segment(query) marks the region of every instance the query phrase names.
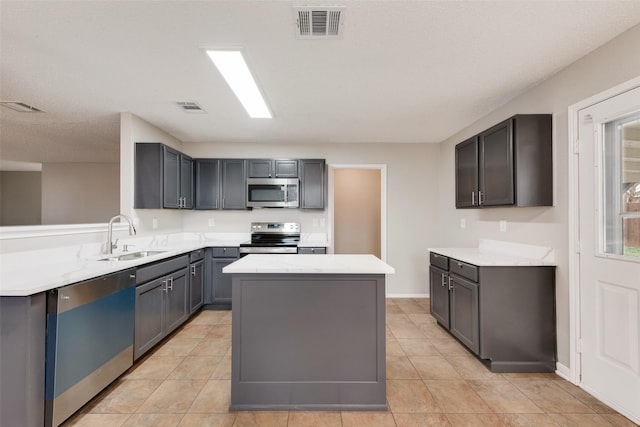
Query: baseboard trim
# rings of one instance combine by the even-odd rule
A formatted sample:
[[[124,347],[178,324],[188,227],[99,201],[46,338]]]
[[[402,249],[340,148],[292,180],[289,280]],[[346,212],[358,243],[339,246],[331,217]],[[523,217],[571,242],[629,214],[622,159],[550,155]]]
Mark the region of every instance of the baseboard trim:
[[[568,381],[572,383],[574,382],[571,379],[571,371],[569,367],[558,362],[556,362],[556,369],[555,373],[559,376]]]
[[[420,293],[422,294],[388,294],[387,293],[386,298],[428,298],[430,294],[424,293],[425,294]]]

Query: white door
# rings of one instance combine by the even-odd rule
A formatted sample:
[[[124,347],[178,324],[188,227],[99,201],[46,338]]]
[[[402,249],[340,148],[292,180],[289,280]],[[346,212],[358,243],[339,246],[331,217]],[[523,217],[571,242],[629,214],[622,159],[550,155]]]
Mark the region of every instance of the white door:
[[[640,114],[640,87],[579,111],[579,178],[580,297],[581,371],[581,386],[586,390],[636,422],[640,421]]]

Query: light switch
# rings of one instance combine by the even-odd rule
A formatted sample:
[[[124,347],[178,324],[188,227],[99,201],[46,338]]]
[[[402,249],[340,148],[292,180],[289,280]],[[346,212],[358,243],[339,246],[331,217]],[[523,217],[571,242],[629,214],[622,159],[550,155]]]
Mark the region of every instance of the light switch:
[[[153,229],[157,229],[158,227],[158,220],[157,218],[153,218],[152,221],[152,227]]]
[[[500,220],[499,225],[500,232],[506,232],[507,230],[507,221],[505,220]]]
[[[466,227],[466,220],[463,218],[461,218],[460,221],[460,227],[461,229],[465,229]]]
[[[208,225],[209,227],[213,227],[215,226],[215,222],[214,218],[210,218],[209,220],[208,218]]]

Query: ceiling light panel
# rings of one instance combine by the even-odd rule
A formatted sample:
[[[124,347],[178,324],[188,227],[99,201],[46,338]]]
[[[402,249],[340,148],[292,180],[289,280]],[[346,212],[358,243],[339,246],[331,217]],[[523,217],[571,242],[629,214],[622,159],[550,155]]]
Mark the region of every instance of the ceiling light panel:
[[[251,118],[272,118],[272,115],[253,77],[241,52],[236,50],[207,50],[208,55],[224,78],[239,100]]]

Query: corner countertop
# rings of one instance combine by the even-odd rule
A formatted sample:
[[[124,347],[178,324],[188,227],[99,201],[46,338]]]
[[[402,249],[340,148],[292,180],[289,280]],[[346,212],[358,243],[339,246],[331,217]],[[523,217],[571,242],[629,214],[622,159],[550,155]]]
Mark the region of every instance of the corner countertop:
[[[305,255],[272,254],[268,255],[260,254],[251,254],[223,268],[223,273],[236,273],[295,274],[393,274],[396,270],[373,255],[340,255],[336,254],[324,255],[311,254]]]
[[[555,257],[555,252],[553,248],[518,243],[506,242],[484,239],[480,239],[478,248],[428,248],[429,252],[433,252],[442,255],[477,266],[556,266]]]
[[[161,253],[137,259],[125,261],[101,261],[105,256],[102,252],[102,244],[94,243],[45,249],[6,253],[0,255],[0,296],[28,296],[135,267],[169,258],[207,247],[226,246],[238,246],[250,239],[250,233],[206,233],[181,233],[147,236],[138,236],[121,240],[119,246],[134,245],[129,252],[148,251],[162,251]],[[304,234],[299,246],[328,246],[325,234]],[[119,251],[113,255],[124,254]]]
[[[146,251],[150,250],[163,252],[147,257],[125,261],[105,261],[100,259],[106,257],[101,252],[102,244],[88,244],[10,253],[0,255],[0,296],[27,296],[124,270],[208,247],[223,246],[237,246],[248,239],[249,234],[237,233],[201,233],[187,234],[178,233],[174,235],[163,235],[134,238],[121,241],[120,247],[125,243],[134,245],[130,252]],[[114,255],[124,254],[118,250]]]

